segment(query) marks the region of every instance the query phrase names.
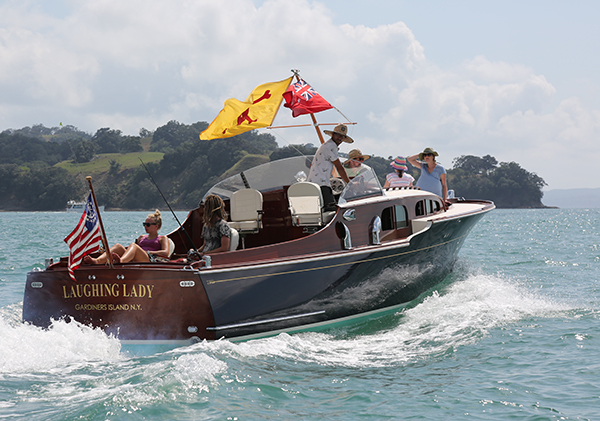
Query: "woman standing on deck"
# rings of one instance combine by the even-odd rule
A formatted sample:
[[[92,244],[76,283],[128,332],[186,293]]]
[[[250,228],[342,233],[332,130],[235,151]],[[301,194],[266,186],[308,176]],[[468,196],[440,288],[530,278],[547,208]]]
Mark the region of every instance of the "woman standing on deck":
[[[430,147],[426,147],[423,152],[407,157],[408,161],[414,166],[420,169],[421,173],[416,185],[423,190],[431,192],[441,197],[445,202],[447,194],[446,170],[436,162],[435,157],[440,155]]]

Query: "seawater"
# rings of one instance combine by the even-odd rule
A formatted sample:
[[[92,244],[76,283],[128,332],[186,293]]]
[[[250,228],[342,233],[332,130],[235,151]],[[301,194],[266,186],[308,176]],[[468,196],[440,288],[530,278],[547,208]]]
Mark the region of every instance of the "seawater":
[[[239,343],[225,341],[205,342],[186,347],[140,353],[125,347],[101,331],[73,323],[55,322],[48,331],[22,324],[21,317],[25,273],[44,264],[44,258],[68,255],[63,238],[72,230],[81,215],[62,213],[0,213],[0,419],[53,420],[384,420],[388,419],[459,420],[600,420],[600,209],[546,209],[542,210],[495,210],[484,217],[467,238],[454,271],[446,280],[401,311],[341,328],[317,333],[286,334]],[[148,212],[103,212],[109,242],[127,244],[144,231],[141,224]],[[177,223],[166,213],[163,234],[175,229]]]

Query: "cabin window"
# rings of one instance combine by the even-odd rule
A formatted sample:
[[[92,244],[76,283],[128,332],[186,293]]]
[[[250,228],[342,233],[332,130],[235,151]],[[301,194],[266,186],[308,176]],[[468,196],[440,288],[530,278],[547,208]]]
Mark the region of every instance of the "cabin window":
[[[430,214],[433,213],[433,201],[431,200],[427,200],[425,201],[426,205],[426,214]]]
[[[407,211],[405,207],[401,205],[396,205],[395,207],[396,225],[396,229],[404,228],[408,226],[408,222]]]
[[[440,202],[436,201],[434,201],[434,212],[436,212],[440,211],[441,207]]]
[[[424,205],[423,201],[420,201],[416,203],[415,211],[416,217],[425,215],[425,212]]]
[[[394,229],[393,209],[392,207],[388,207],[383,210],[381,216],[382,231],[390,230]]]

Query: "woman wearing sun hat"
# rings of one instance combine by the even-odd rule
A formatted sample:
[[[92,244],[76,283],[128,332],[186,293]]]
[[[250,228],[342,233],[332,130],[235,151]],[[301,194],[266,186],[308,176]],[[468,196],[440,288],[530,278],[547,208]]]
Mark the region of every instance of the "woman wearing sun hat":
[[[365,155],[358,149],[352,149],[348,154],[348,159],[342,164],[346,167],[359,166],[361,162],[363,162],[371,157],[370,155]]]
[[[358,149],[352,149],[348,154],[348,159],[342,164],[346,171],[348,177],[355,177],[360,169],[362,163],[371,157],[370,155],[365,155]]]
[[[411,186],[414,181],[413,176],[404,172],[409,168],[406,165],[406,160],[403,156],[397,156],[389,165],[394,169],[394,172],[387,174],[385,183],[384,188],[392,187],[398,187]]]
[[[421,173],[416,185],[423,190],[431,192],[438,195],[445,200],[447,196],[446,170],[436,162],[435,157],[440,155],[430,147],[426,147],[421,153],[410,156],[407,158],[410,163],[421,170]]]

